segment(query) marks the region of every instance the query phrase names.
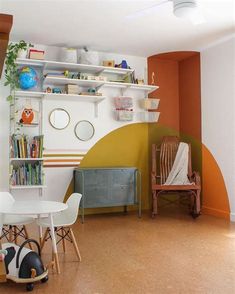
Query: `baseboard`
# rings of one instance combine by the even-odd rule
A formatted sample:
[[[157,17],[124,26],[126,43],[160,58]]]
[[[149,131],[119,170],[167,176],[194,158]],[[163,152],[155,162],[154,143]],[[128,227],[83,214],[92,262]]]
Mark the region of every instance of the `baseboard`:
[[[230,213],[230,220],[231,222],[235,222],[235,213]]]
[[[222,218],[229,220],[231,219],[230,214],[230,212],[225,211],[209,207],[203,206],[202,209],[202,213],[204,214],[211,215]],[[234,222],[235,220],[235,213],[234,215]]]

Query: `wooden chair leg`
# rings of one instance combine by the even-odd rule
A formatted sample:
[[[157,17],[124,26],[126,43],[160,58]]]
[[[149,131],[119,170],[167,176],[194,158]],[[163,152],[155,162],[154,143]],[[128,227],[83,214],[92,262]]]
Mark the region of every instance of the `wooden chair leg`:
[[[63,250],[65,253],[66,249],[66,248],[64,236],[64,228],[63,227],[61,228],[62,232],[62,240]]]
[[[72,240],[73,245],[76,252],[77,258],[78,256],[79,261],[81,261],[81,257],[77,244],[75,237],[73,233],[72,228],[69,228],[69,230]]]
[[[25,236],[25,239],[29,239],[29,236],[25,225],[24,224],[23,228]],[[33,250],[32,245],[31,243],[28,243],[30,249]]]
[[[200,196],[200,190],[197,190],[196,194],[196,198],[195,205],[196,206],[195,209],[197,214],[199,214],[201,209]]]
[[[157,191],[153,190],[152,193],[152,202],[153,200],[152,207],[152,217],[153,217],[158,213],[158,209],[157,196]]]
[[[41,242],[41,251],[43,249],[46,239],[49,233],[49,229],[47,228],[44,234],[43,238]]]

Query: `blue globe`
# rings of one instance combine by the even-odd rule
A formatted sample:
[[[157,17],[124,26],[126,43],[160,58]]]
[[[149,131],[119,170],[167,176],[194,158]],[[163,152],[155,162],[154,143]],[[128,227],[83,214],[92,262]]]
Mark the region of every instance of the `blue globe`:
[[[26,90],[35,87],[37,85],[38,79],[36,71],[33,68],[26,66],[22,68],[21,67],[19,74],[19,84],[20,88]]]

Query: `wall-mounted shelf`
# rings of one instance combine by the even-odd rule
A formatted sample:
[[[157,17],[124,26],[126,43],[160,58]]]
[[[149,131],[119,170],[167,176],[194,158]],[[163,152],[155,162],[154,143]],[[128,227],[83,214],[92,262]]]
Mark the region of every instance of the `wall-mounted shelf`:
[[[39,189],[46,188],[46,186],[44,185],[10,185],[10,189],[36,189],[41,188]]]
[[[22,65],[40,66],[44,70],[52,70],[63,71],[67,70],[87,73],[98,74],[105,73],[110,74],[123,75],[130,74],[135,70],[131,69],[115,68],[110,67],[98,66],[82,64],[77,64],[60,62],[52,61],[41,60],[25,59],[17,59],[16,64],[24,66]],[[152,85],[148,85],[128,83],[113,82],[105,81],[87,80],[73,79],[53,77],[47,77],[44,79],[44,83],[49,84],[63,85],[70,84],[74,84],[78,85],[82,87],[90,87],[99,88],[103,86],[113,87],[127,89],[129,88],[132,89],[145,91],[149,93],[158,89],[158,86]]]
[[[83,101],[92,102],[96,102],[98,103],[107,98],[106,97],[106,96],[87,95],[68,94],[64,94],[50,93],[42,92],[24,91],[16,91],[15,93],[15,97],[20,98],[28,98],[26,97],[32,98],[51,99],[75,99]]]
[[[30,97],[28,98],[45,99],[60,99],[67,100],[67,99],[79,101],[84,102],[89,102],[94,103],[94,108],[96,118],[98,115],[98,104],[104,100],[105,98],[106,100],[106,96],[86,95],[66,94],[62,94],[50,93],[42,92],[26,91],[22,91],[18,90],[20,91],[15,91],[15,97],[20,98],[25,98]]]
[[[159,86],[145,85],[129,83],[116,82],[104,81],[87,80],[75,79],[61,78],[51,77],[47,77],[44,79],[44,83],[47,84],[63,85],[72,84],[78,85],[82,87],[90,87],[99,88],[103,86],[108,87],[120,88],[125,89],[132,89],[144,91],[151,92],[159,88],[157,87]]]
[[[90,73],[97,74],[105,73],[110,74],[124,75],[132,73],[135,70],[131,69],[126,69],[122,68],[110,67],[91,65],[83,64],[70,63],[54,61],[41,60],[27,59],[20,59],[18,58],[15,63],[23,66],[24,65],[29,65],[34,66],[41,67],[45,70],[52,70],[61,71],[68,70],[73,71]]]

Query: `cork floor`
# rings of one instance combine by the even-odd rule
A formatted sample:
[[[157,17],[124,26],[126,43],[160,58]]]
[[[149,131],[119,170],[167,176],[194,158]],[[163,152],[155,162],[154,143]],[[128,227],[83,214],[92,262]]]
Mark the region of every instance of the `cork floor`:
[[[62,274],[58,275],[50,271],[48,284],[35,283],[34,294],[52,294],[56,293],[79,294],[136,294],[143,293],[166,294],[170,293],[179,294],[235,294],[235,225],[225,220],[203,215],[195,221],[184,212],[169,211],[162,211],[156,219],[151,219],[146,212],[140,220],[134,213],[122,214],[96,215],[87,217],[83,225],[78,222],[73,226],[82,257],[82,263],[76,262],[76,256],[70,243],[65,256],[62,250],[63,246],[59,245],[59,255]],[[0,284],[0,293],[8,294],[25,293],[24,285],[9,283]],[[48,240],[43,255],[43,260],[47,263],[51,255],[51,248]],[[30,227],[31,236],[36,236],[35,227]]]

